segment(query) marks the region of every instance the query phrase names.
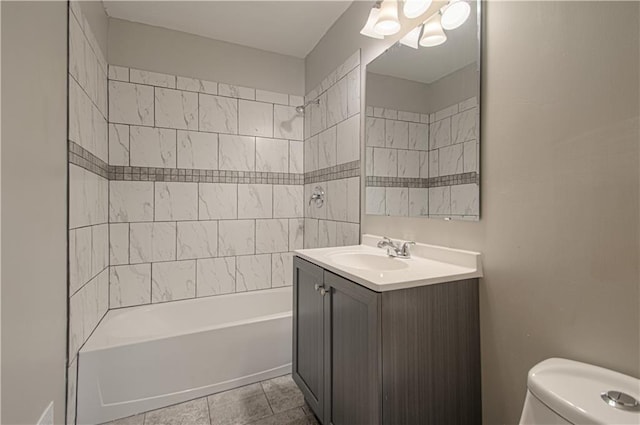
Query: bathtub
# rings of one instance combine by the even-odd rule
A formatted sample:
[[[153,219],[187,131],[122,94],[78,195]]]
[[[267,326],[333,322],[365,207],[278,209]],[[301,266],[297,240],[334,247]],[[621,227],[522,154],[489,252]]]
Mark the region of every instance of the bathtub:
[[[291,369],[292,343],[292,296],[291,287],[270,290],[241,293],[120,309],[110,310],[79,353],[78,372],[77,420],[79,424],[92,424],[105,422],[196,398],[289,373]]]

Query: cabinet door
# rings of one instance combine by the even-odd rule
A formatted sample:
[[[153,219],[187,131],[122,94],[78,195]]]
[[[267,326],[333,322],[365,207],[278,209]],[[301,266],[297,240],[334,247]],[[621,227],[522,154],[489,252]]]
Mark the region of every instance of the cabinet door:
[[[323,284],[323,269],[299,258],[294,256],[293,303],[293,359],[292,376],[304,395],[307,402],[318,418],[322,419],[324,404],[324,372],[323,297],[319,291]]]
[[[379,294],[333,274],[325,271],[324,280],[326,291],[324,303],[325,333],[325,386],[324,425],[372,425],[380,423],[381,415],[381,363],[379,351],[380,331],[379,323],[380,303]]]

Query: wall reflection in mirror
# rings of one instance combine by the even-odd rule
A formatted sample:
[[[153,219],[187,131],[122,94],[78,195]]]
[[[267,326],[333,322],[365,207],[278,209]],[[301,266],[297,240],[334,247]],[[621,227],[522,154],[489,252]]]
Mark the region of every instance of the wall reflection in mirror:
[[[470,1],[471,13],[463,24],[452,30],[442,29],[440,11],[420,27],[367,65],[366,88],[366,213],[372,215],[403,216],[472,220],[479,220],[479,165],[480,141],[479,137],[480,49],[480,4]],[[428,40],[428,32],[439,34],[440,44],[433,46],[433,39]]]

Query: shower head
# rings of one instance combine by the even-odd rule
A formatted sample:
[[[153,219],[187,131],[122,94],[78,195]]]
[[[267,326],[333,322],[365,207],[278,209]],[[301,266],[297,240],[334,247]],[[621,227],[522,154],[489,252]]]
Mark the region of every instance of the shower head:
[[[302,105],[296,107],[296,111],[299,113],[304,113],[307,106],[314,104],[318,105],[320,104],[320,100],[319,99],[315,99],[310,101],[309,101]]]

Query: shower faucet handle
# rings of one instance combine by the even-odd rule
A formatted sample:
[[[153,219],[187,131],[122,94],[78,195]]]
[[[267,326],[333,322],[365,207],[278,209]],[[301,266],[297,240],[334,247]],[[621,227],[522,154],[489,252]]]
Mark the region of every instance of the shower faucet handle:
[[[314,202],[316,207],[319,208],[323,206],[325,193],[322,187],[320,186],[316,186],[309,200],[309,205],[311,205],[313,201]]]

